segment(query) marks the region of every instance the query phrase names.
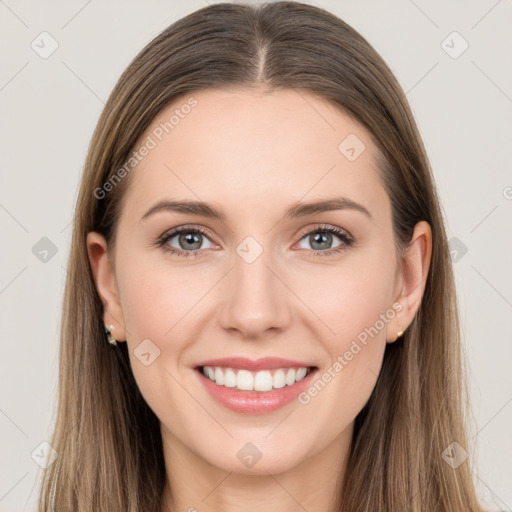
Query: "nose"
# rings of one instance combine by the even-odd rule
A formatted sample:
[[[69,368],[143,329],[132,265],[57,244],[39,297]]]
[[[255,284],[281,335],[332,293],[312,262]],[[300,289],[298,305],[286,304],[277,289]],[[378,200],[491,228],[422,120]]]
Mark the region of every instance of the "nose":
[[[286,280],[276,264],[268,259],[265,251],[253,261],[237,254],[234,258],[234,267],[225,279],[223,291],[224,296],[219,311],[219,320],[222,328],[237,334],[240,338],[254,340],[272,336],[286,329],[290,320],[290,315],[289,301],[292,294],[285,284]]]

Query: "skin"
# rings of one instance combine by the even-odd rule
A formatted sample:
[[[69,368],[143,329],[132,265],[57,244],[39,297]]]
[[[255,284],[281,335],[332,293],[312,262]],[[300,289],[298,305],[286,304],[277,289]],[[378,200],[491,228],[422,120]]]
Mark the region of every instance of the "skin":
[[[104,320],[119,341],[127,341],[134,375],[145,399],[160,420],[168,478],[174,499],[166,489],[164,510],[233,511],[297,511],[297,502],[307,510],[335,511],[336,477],[344,470],[355,418],[371,395],[381,367],[385,346],[412,322],[422,299],[431,256],[431,229],[426,222],[418,223],[400,264],[393,238],[390,201],[375,169],[376,148],[367,130],[335,106],[311,93],[284,90],[265,94],[262,90],[212,89],[192,94],[199,104],[136,166],[120,218],[115,252],[108,253],[105,240],[99,233],[88,233],[87,244],[94,278],[104,306]],[[322,372],[347,351],[358,334],[371,326],[397,302],[403,307],[306,406],[295,401],[272,413],[246,416],[223,408],[205,392],[193,367],[203,360],[237,355],[254,359],[271,356],[308,361]],[[200,256],[187,258],[166,252],[154,242],[169,229],[184,225],[204,228],[209,236],[199,235]],[[284,210],[299,201],[308,202],[342,195],[366,207],[372,218],[352,209],[324,212],[297,219],[284,219]],[[213,203],[227,215],[224,221],[196,215],[164,211],[139,221],[149,208],[163,198],[198,200]],[[355,242],[336,254],[313,256],[343,244],[336,234],[322,246],[314,245],[317,224],[337,227],[348,232]],[[357,159],[351,162],[337,148],[348,134],[355,134],[367,147]],[[250,265],[236,252],[237,247],[249,235],[263,247],[263,253]],[[136,358],[133,351],[147,337],[160,349],[160,355],[147,367]],[[263,456],[251,469],[243,466],[236,454],[248,441],[256,445]],[[142,137],[141,141],[187,100],[180,97],[159,114]],[[191,247],[175,236],[165,244],[189,252]]]

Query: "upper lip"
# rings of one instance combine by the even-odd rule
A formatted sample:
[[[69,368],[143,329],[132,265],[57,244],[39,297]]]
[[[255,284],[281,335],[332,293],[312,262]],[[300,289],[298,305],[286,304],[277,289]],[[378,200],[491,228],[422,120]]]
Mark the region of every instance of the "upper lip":
[[[196,368],[205,366],[216,367],[224,367],[254,371],[275,369],[282,368],[297,368],[304,367],[306,368],[314,366],[308,363],[288,359],[271,357],[267,357],[255,360],[242,357],[231,357],[225,358],[214,359],[202,362],[196,365]]]

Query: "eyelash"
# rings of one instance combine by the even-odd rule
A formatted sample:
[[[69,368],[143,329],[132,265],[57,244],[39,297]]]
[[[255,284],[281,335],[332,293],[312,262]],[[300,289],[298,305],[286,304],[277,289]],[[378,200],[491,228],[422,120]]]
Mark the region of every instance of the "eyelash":
[[[312,250],[312,257],[323,257],[330,256],[345,250],[353,244],[353,239],[345,232],[338,228],[326,225],[316,225],[314,228],[301,234],[299,241],[311,234],[317,232],[330,233],[335,235],[341,239],[342,243],[334,249],[319,251]],[[157,246],[162,248],[169,253],[178,255],[182,257],[198,257],[204,249],[198,249],[190,251],[180,250],[164,245],[171,239],[183,232],[192,233],[200,233],[206,237],[210,238],[208,233],[203,229],[199,227],[181,226],[163,234],[156,242]]]

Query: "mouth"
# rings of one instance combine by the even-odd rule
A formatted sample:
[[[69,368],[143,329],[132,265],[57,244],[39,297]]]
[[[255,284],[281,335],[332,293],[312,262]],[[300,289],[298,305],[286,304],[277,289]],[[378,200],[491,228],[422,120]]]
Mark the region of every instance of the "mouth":
[[[254,361],[242,358],[229,358],[204,362],[193,368],[207,394],[222,406],[237,413],[248,414],[263,414],[275,411],[296,400],[300,393],[310,386],[319,368],[302,362],[273,358],[267,358]]]
[[[196,367],[196,370],[216,385],[241,391],[251,391],[261,393],[267,392],[293,386],[304,379],[312,372],[318,368],[316,366],[286,367],[253,371],[246,369],[242,369],[218,366],[209,366],[205,365]]]

